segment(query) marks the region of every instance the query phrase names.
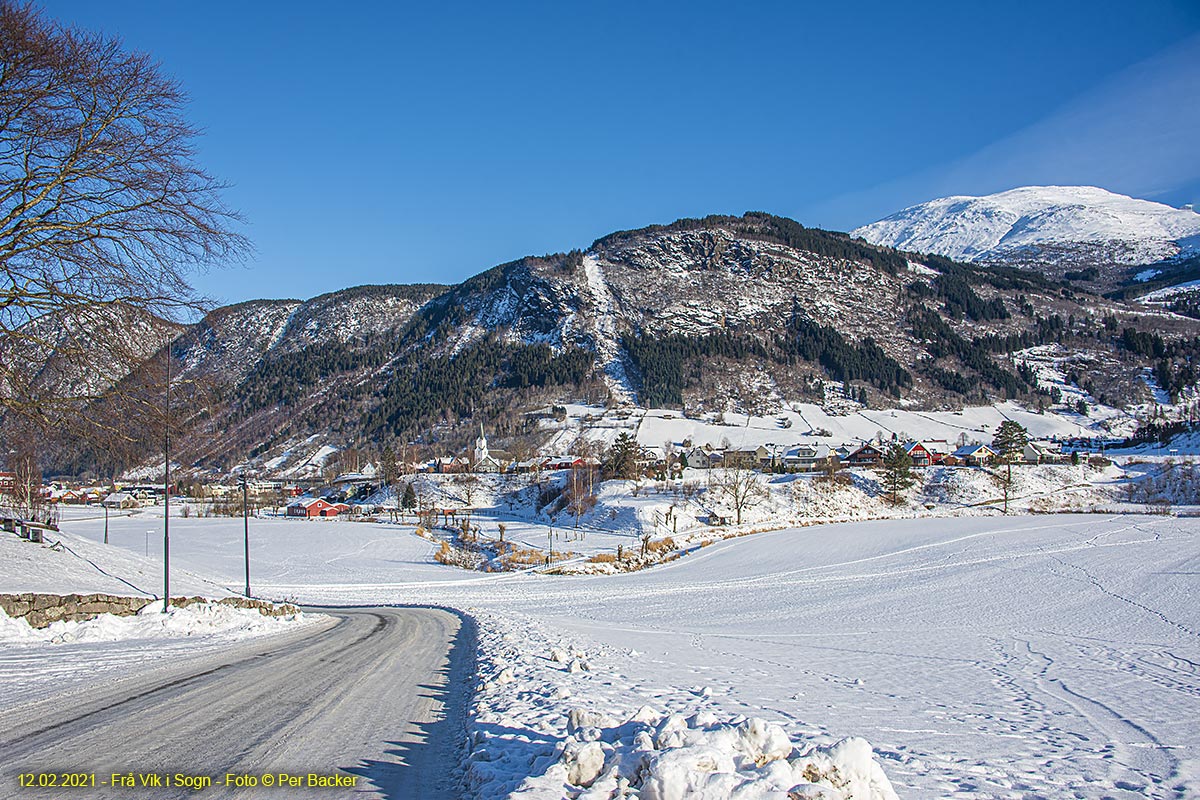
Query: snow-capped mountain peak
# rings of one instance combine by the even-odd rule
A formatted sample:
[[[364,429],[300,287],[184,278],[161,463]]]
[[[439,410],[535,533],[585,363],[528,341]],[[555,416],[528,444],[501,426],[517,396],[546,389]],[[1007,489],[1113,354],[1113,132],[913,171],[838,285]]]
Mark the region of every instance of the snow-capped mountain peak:
[[[1087,186],[1042,186],[1018,188],[982,197],[951,196],[916,205],[851,232],[872,243],[913,251],[937,253],[960,260],[979,261],[998,260],[1029,249],[1078,245],[1107,250],[1115,263],[1144,264],[1178,255],[1182,251],[1200,249],[1200,214]]]

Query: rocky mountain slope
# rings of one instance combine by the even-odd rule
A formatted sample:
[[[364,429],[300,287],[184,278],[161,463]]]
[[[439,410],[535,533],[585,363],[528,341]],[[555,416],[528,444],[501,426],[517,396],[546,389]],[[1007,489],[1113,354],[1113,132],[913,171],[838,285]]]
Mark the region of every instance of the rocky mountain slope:
[[[834,408],[877,407],[944,408],[1014,398],[1042,407],[1067,401],[1053,395],[1025,354],[1054,349],[1054,367],[1078,383],[1082,397],[1116,406],[1151,402],[1154,389],[1178,393],[1187,383],[1200,323],[1159,310],[1080,293],[1041,274],[1006,268],[983,268],[881,247],[765,214],[707,217],[612,234],[581,251],[522,259],[492,268],[452,287],[430,285],[357,287],[306,301],[254,301],[216,310],[174,340],[170,352],[176,364],[175,439],[184,468],[227,470],[247,457],[282,467],[292,452],[314,451],[313,441],[347,447],[416,442],[441,451],[457,449],[483,419],[497,439],[520,439],[525,429],[521,411],[567,400],[674,408],[691,413],[741,410],[764,414],[801,399]],[[135,427],[152,436],[152,413]],[[118,408],[108,412],[129,421],[137,416]],[[152,386],[154,375],[126,378]]]
[[[1107,288],[1132,281],[1149,265],[1200,252],[1200,213],[1116,194],[1096,187],[1022,187],[982,197],[952,196],[919,204],[852,231],[854,235],[876,244],[908,250],[940,254],[956,260],[1037,268],[1059,278],[1093,269],[1097,274],[1082,278]]]

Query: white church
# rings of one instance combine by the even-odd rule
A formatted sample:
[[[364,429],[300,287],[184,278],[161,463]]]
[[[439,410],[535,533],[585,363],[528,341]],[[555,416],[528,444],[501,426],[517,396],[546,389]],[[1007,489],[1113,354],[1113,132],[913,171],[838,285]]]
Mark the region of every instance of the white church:
[[[485,473],[500,473],[505,471],[505,462],[496,456],[505,454],[493,453],[489,449],[482,422],[480,422],[480,436],[476,439],[472,468],[474,472]]]

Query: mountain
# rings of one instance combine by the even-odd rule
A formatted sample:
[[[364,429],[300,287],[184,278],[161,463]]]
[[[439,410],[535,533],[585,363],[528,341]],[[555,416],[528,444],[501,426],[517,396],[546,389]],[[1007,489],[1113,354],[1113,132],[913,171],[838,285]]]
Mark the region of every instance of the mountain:
[[[871,243],[912,251],[935,253],[957,260],[988,264],[1003,264],[1033,268],[1061,278],[1073,273],[1072,279],[1090,281],[1106,289],[1136,279],[1139,268],[1200,252],[1200,214],[1109,192],[1097,187],[1022,187],[982,197],[954,196],[921,203],[851,232]],[[1080,275],[1092,268],[1096,274]]]
[[[327,452],[415,443],[439,455],[457,450],[485,420],[489,435],[515,450],[538,443],[522,412],[568,401],[670,408],[689,414],[742,410],[765,415],[801,400],[847,413],[867,408],[939,409],[1017,399],[1038,407],[1086,401],[1124,407],[1154,401],[1154,390],[1177,395],[1193,382],[1192,359],[1200,356],[1200,322],[1134,304],[1083,294],[1042,274],[1001,266],[983,267],[877,246],[844,234],[805,227],[789,219],[756,212],[739,216],[711,216],[610,234],[582,250],[525,258],[497,266],[453,286],[360,286],[308,300],[252,301],[215,310],[171,342],[174,369],[173,440],[183,468],[224,472],[247,460],[268,474],[295,475],[322,470]],[[161,440],[154,423],[162,354],[125,380],[122,399],[144,389],[149,399],[141,417],[120,405],[95,413],[146,437],[146,454]],[[1077,389],[1055,395],[1046,370]],[[91,456],[84,451],[71,464],[83,469]]]

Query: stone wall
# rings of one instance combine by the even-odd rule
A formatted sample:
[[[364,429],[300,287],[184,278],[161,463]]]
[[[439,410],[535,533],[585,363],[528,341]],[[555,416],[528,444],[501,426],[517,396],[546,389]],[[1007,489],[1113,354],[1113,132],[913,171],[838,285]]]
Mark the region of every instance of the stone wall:
[[[76,594],[62,595],[31,593],[16,594],[0,594],[0,606],[9,617],[25,619],[32,627],[41,628],[59,620],[80,621],[91,619],[106,613],[122,616],[134,615],[147,605],[162,602],[158,599],[143,597],[127,597],[102,594]],[[265,601],[240,597],[227,597],[215,601],[201,597],[172,597],[170,605],[182,607],[204,602],[212,602],[244,608],[254,608],[269,616],[281,616],[295,613],[299,610],[292,604],[276,605]]]

